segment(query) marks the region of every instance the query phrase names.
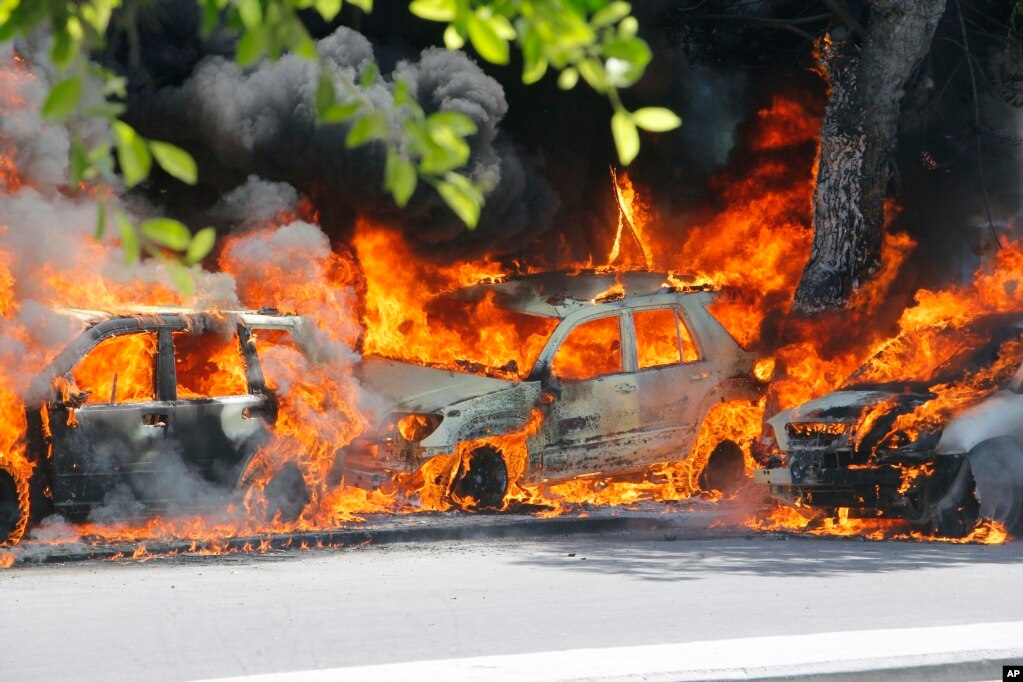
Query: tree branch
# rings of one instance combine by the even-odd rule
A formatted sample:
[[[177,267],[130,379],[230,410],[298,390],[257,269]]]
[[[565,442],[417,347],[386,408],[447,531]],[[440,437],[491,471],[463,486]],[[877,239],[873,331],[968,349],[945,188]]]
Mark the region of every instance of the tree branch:
[[[820,0],[828,8],[862,40],[866,38],[866,31],[862,25],[855,19],[842,0]]]
[[[988,227],[995,242],[999,249],[1003,246],[1001,240],[994,227],[989,197],[985,181],[981,140],[981,119],[976,79],[974,67],[969,50],[969,41],[962,10],[960,0],[955,1],[963,43],[962,47],[965,51],[973,98],[976,155],[978,176],[984,201],[987,217]]]

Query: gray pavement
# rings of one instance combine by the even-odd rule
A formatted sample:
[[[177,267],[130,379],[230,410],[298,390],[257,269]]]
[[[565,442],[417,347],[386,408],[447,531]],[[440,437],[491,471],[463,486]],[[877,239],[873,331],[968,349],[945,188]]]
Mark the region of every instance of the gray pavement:
[[[183,680],[317,670],[330,673],[322,679],[371,679],[379,666],[431,661],[407,669],[427,669],[441,660],[540,655],[593,648],[625,653],[648,645],[681,646],[748,638],[975,625],[1001,631],[1000,623],[1023,622],[1023,543],[981,546],[800,538],[744,534],[700,538],[659,529],[532,539],[482,539],[196,559],[185,557],[142,564],[98,562],[18,567],[0,572],[4,616],[0,630],[0,679]],[[821,643],[796,637],[777,649],[819,648]],[[735,644],[735,664],[742,668],[744,645]],[[976,669],[964,669],[961,679],[976,679]]]

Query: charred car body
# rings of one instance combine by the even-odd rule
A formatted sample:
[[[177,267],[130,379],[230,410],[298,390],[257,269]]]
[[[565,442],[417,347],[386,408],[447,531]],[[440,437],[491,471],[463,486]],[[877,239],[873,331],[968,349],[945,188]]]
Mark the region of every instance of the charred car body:
[[[708,408],[721,401],[759,398],[763,387],[750,376],[755,357],[741,348],[707,309],[715,294],[705,290],[681,291],[667,284],[665,274],[633,272],[620,275],[547,273],[468,287],[446,297],[455,301],[477,301],[485,297],[526,320],[540,340],[530,366],[515,380],[460,373],[376,357],[364,357],[361,370],[362,383],[387,399],[386,416],[344,452],[345,482],[369,488],[380,486],[398,472],[415,470],[431,456],[453,453],[460,444],[523,430],[538,410],[542,421],[529,430],[526,481],[560,481],[584,474],[634,472],[652,463],[687,458]],[[508,474],[499,452],[488,446],[472,451],[468,468],[457,473],[454,486],[484,506],[499,506],[508,486]],[[743,453],[729,440],[716,448],[705,471],[713,487],[725,488],[725,481],[743,477]]]
[[[33,467],[30,483],[30,515],[36,519],[55,511],[77,520],[101,509],[118,507],[118,513],[143,514],[150,510],[192,510],[224,501],[224,493],[237,489],[256,449],[268,439],[278,409],[275,397],[265,381],[253,336],[265,329],[299,338],[303,336],[302,319],[270,312],[202,312],[153,309],[119,315],[73,310],[60,311],[80,323],[83,329],[30,384],[26,406],[26,454]],[[0,469],[0,542],[25,526],[23,499],[19,505],[18,488],[11,473]]]
[[[845,507],[850,517],[900,517],[923,530],[957,538],[972,530],[980,516],[1005,522],[1012,533],[1023,532],[1023,325],[1015,319],[991,316],[977,321],[967,329],[947,328],[929,335],[926,363],[909,356],[920,349],[913,339],[899,340],[858,370],[843,389],[792,408],[769,419],[764,446],[775,451],[766,467],[754,471],[754,482],[769,486],[773,498],[819,516],[832,514]],[[905,378],[891,382],[892,372]]]

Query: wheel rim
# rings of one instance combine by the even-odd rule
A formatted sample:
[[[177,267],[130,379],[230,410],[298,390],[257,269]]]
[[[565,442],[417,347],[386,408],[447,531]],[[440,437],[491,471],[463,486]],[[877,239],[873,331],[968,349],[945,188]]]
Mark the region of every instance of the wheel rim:
[[[467,507],[473,509],[499,509],[502,505],[509,484],[507,467],[499,451],[493,447],[485,446],[477,449],[461,460],[451,491],[453,496],[468,503]],[[474,502],[469,502],[470,497]]]

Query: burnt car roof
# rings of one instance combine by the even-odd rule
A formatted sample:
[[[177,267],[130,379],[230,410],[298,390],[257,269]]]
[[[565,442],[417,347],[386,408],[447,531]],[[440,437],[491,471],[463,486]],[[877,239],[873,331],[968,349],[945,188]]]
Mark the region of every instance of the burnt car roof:
[[[58,307],[57,312],[82,322],[82,331],[51,359],[46,368],[32,380],[26,397],[29,403],[38,402],[46,395],[53,376],[64,373],[96,343],[108,337],[139,330],[167,329],[201,331],[221,324],[241,322],[251,329],[267,328],[288,329],[295,335],[300,346],[312,355],[316,352],[305,333],[302,317],[283,313],[267,308],[256,311],[246,310],[199,310],[181,307],[158,307],[138,306],[112,312]]]
[[[492,292],[498,305],[523,313],[560,319],[583,306],[596,305],[612,301],[660,293],[694,292],[710,290],[708,286],[696,284],[684,287],[672,282],[680,282],[679,277],[668,273],[645,271],[603,272],[585,270],[581,271],[556,271],[513,277],[500,281],[485,282],[448,292],[447,296],[461,300],[475,301]],[[615,285],[621,285],[621,290],[610,293]]]
[[[160,326],[162,321],[225,318],[232,317],[247,322],[257,323],[274,319],[281,320],[298,317],[269,308],[257,310],[204,310],[191,308],[170,306],[132,306],[112,311],[95,310],[66,307],[55,309],[59,313],[81,321],[86,327],[112,320],[148,320],[149,324]]]

